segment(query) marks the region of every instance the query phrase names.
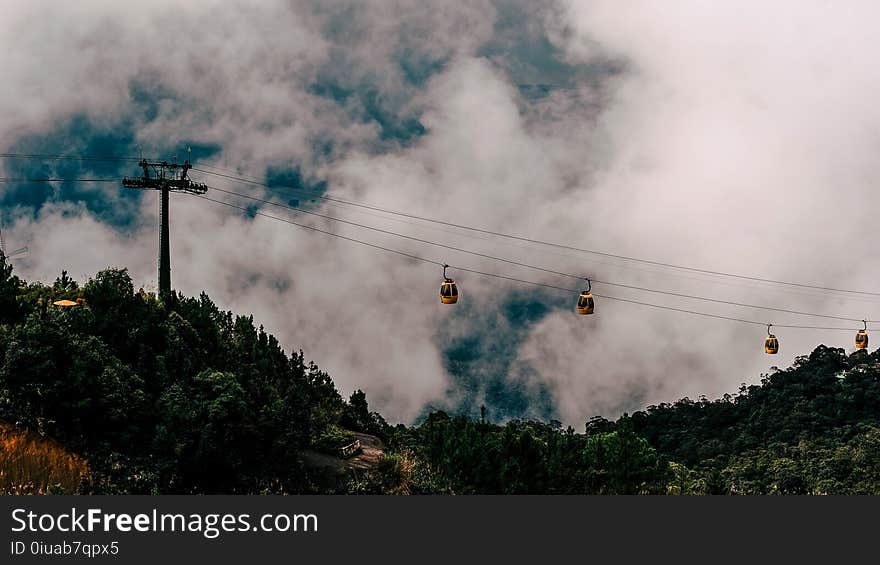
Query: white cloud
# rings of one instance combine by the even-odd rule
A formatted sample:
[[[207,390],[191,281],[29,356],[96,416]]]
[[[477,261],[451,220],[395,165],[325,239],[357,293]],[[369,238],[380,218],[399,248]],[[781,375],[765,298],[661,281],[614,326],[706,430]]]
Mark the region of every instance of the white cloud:
[[[330,193],[418,214],[580,246],[690,265],[869,290],[879,265],[851,250],[880,203],[873,181],[880,117],[875,101],[880,75],[871,58],[877,50],[871,4],[843,9],[816,3],[718,5],[702,3],[577,3],[535,11],[572,65],[581,65],[575,88],[525,102],[503,69],[519,68],[515,62],[481,58],[479,48],[492,38],[498,11],[489,1],[426,6],[420,2],[333,3],[273,2],[253,4],[156,2],[136,11],[112,1],[61,5],[10,3],[2,24],[0,69],[10,85],[0,96],[0,146],[6,147],[24,133],[49,132],[59,120],[79,112],[107,120],[130,112],[132,80],[168,93],[152,121],[135,114],[139,141],[147,148],[190,139],[223,146],[219,164],[259,173],[266,164],[302,163],[306,174],[330,179]],[[437,344],[437,328],[451,319],[436,297],[441,270],[262,218],[245,219],[215,205],[180,195],[172,202],[172,283],[187,295],[206,290],[221,306],[253,314],[288,347],[303,347],[347,392],[363,387],[374,406],[393,419],[411,420],[425,404],[442,405],[450,385]],[[849,344],[849,333],[778,330],[783,349],[777,360],[760,353],[764,329],[599,300],[596,316],[587,320],[568,311],[553,313],[532,329],[509,379],[549,386],[566,424],[676,398],[731,391],[773,363],[784,364],[819,343]],[[876,305],[696,275],[674,276],[667,270],[484,237],[361,211],[344,215],[356,221],[569,272],[660,289],[862,317]],[[107,265],[129,265],[137,282],[155,279],[155,200],[148,196],[142,204],[143,226],[125,235],[87,217],[46,207],[34,221],[22,219],[10,230],[33,249],[20,268],[27,277],[54,278],[63,265],[79,276]],[[313,87],[320,81],[358,92],[373,89],[377,105],[400,115],[418,115],[427,133],[407,145],[381,138],[381,124],[364,119],[364,99],[321,97]],[[576,287],[579,283],[353,228],[330,226],[343,233],[441,261]],[[825,322],[622,291],[597,284],[596,292],[772,321]],[[494,308],[507,283],[457,272],[463,299],[456,309]],[[443,60],[446,66],[425,83],[408,80],[399,62],[404,57]],[[460,332],[483,331],[484,316],[464,316]],[[321,139],[334,141],[332,159],[314,148]],[[215,179],[218,186],[268,194]],[[325,204],[323,212],[344,213]]]

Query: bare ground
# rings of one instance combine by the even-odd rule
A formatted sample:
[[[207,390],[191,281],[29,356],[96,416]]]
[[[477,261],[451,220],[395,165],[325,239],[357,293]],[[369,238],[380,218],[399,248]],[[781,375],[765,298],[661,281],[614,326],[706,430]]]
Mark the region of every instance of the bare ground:
[[[384,454],[385,446],[378,437],[367,434],[355,432],[355,436],[360,442],[362,449],[360,453],[350,458],[342,458],[332,455],[311,450],[302,451],[303,460],[308,467],[315,469],[321,469],[332,474],[346,474],[352,470],[361,471],[371,469],[377,464],[380,457]]]

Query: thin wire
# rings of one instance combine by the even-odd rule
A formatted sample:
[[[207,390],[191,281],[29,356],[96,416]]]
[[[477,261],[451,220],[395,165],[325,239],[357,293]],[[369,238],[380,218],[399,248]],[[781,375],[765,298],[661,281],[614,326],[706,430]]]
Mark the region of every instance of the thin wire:
[[[0,177],[0,182],[5,183],[45,182],[121,182],[122,178],[20,178]]]
[[[455,230],[414,221],[382,213],[378,213],[366,210],[348,208],[344,203],[334,203],[328,201],[322,205],[342,211],[374,217],[382,220],[414,226],[418,228],[449,234],[458,237],[466,237],[482,241],[515,246],[522,249],[536,250],[535,248],[506,241],[500,241],[496,238],[484,237],[465,233]],[[315,193],[306,189],[282,188],[285,193],[299,198],[314,200]],[[573,255],[550,251],[546,252],[571,259]],[[281,197],[280,191],[274,191]],[[646,271],[656,273],[661,271]],[[613,262],[607,264],[614,266]]]
[[[697,274],[698,276],[711,278],[699,278],[662,270],[636,267],[632,265],[595,260],[595,263],[606,265],[613,269],[635,270],[665,277],[672,277],[696,281],[703,283],[758,289],[763,291],[780,292],[809,296],[828,297],[828,292],[812,289],[795,290],[781,287],[769,287],[764,283],[742,280],[723,281],[706,274]],[[379,214],[364,210],[348,210],[345,205],[364,207],[356,202],[333,199],[332,203],[327,196],[325,205],[355,213],[373,216],[388,221],[403,223],[425,229],[451,234],[457,237],[467,237],[533,251],[538,250],[532,245],[525,245],[511,240],[490,238],[449,230],[427,224],[408,221],[402,218],[395,218],[391,212]],[[308,189],[289,187],[269,187],[275,193],[285,192],[295,196],[311,199],[320,198],[320,194]],[[880,297],[860,296],[847,296],[837,295],[836,299],[876,304]],[[544,252],[568,259],[574,259],[575,255],[570,252],[563,253],[545,249]],[[237,172],[208,165],[201,166],[234,173]],[[240,181],[246,185],[257,185],[261,181]],[[855,320],[855,318],[844,318],[848,320]]]
[[[594,296],[607,299],[639,305],[658,308],[702,316],[734,321],[756,325],[762,325],[766,326],[768,323],[757,321],[738,318],[673,307],[614,297],[593,293]],[[811,326],[801,325],[790,325],[773,323],[768,325],[779,328],[794,329],[826,330],[835,331],[852,331],[852,328]]]
[[[320,194],[315,194],[316,198],[342,203],[391,214],[476,232],[541,245],[553,247],[657,266],[706,274],[747,280],[759,282],[834,292],[875,296],[880,296],[880,292],[860,291],[785,281],[680,265],[676,264],[633,257],[529,238],[512,234],[490,230],[413,214]],[[247,184],[262,186],[271,189],[277,188],[264,183],[244,178],[195,167],[191,170]]]
[[[348,220],[293,206],[251,196],[209,185],[209,189],[244,198],[273,206],[293,210],[325,219],[342,223],[414,241],[455,251],[469,254],[518,266],[542,271],[552,274],[571,277],[582,280],[584,277],[515,261],[494,256],[420,238]]]
[[[286,205],[215,187],[210,188],[232,195],[284,208],[295,210],[327,219],[415,241],[522,267],[577,279],[584,278],[579,275],[558,271],[452,246],[426,240],[318,213],[292,206]],[[858,322],[861,319],[819,314],[737,302],[659,290],[596,279],[590,279],[596,283],[630,289],[728,305],[753,308],[792,314]],[[122,179],[38,179],[0,178],[0,182],[118,182]],[[558,290],[569,290],[561,287],[477,271],[472,269],[460,268],[462,270],[486,276],[493,276],[516,282],[521,282]],[[330,233],[307,225],[290,222],[295,225],[324,233]],[[397,251],[379,246],[379,248],[393,252]],[[629,301],[635,304],[642,304],[637,301]],[[412,259],[410,254],[404,254]]]
[[[632,257],[530,238],[456,223],[408,213],[315,193],[316,198],[365,208],[386,213],[490,235],[546,246],[657,266],[711,275],[782,285],[832,292],[880,297],[880,292],[860,291],[785,281],[680,265],[664,262]],[[9,158],[48,159],[98,161],[138,162],[141,158],[120,156],[116,157],[37,154],[0,153],[0,157]],[[192,170],[248,184],[258,185],[271,189],[275,188],[265,183],[250,179],[194,167]],[[218,167],[204,165],[215,170],[225,170]]]
[[[399,255],[422,262],[440,266],[444,263],[408,253],[345,236],[268,214],[256,211],[227,202],[200,195],[195,195],[196,197],[242,211],[250,215],[256,215],[268,218],[370,247]],[[766,326],[767,322],[738,318],[644,302],[627,299],[606,295],[594,294],[594,296],[610,300],[677,312],[750,324]],[[483,271],[452,265],[447,265],[451,268],[483,276],[497,278],[534,286],[543,287],[561,291],[571,294],[579,293],[571,289]],[[776,328],[821,330],[834,331],[852,331],[853,328],[777,324],[770,324]]]
[[[578,294],[578,292],[569,288],[522,279],[505,275],[481,271],[475,269],[454,265],[449,265],[450,268],[456,269],[462,271],[484,276],[497,278],[515,282],[537,286],[565,292],[572,294]]]
[[[726,281],[715,278],[704,278],[712,275],[700,274],[696,276],[688,276],[655,268],[642,268],[631,265],[603,261],[593,259],[594,263],[605,265],[613,269],[634,270],[664,277],[672,277],[712,284],[757,289],[764,291],[783,292],[805,296],[829,297],[827,292],[812,289],[796,290],[788,288],[770,287],[763,283],[736,280]],[[387,221],[402,223],[424,229],[446,233],[458,237],[468,237],[482,241],[498,243],[531,251],[537,250],[534,246],[515,242],[511,240],[483,237],[473,234],[463,233],[446,229],[421,222],[415,222],[383,213],[376,213],[365,210],[351,210],[343,206],[347,204],[358,207],[357,203],[344,201],[333,202],[327,201],[324,205],[350,212],[368,215]],[[283,191],[292,195],[313,200],[319,195],[310,190],[290,187],[273,187],[272,191],[276,193]],[[876,304],[880,297],[858,296],[843,296],[838,295],[837,299]],[[555,255],[569,260],[575,259],[575,255],[570,252],[563,253],[558,251],[544,249],[543,253]],[[212,167],[222,171],[229,170],[218,167]],[[857,318],[843,318],[847,320],[854,320]],[[805,315],[812,315],[812,313],[801,313]],[[253,183],[243,183],[249,185]]]
[[[856,322],[861,322],[861,319],[799,311],[775,307],[756,305],[725,300],[717,299],[667,291],[663,291],[619,283],[614,283],[591,279],[593,282],[642,291],[662,294],[665,295],[735,306],[759,309],[784,313],[822,318]]]
[[[572,278],[579,280],[584,280],[585,276],[555,270],[462,248],[399,233],[320,213],[290,205],[280,203],[211,186],[210,189],[236,196],[278,207],[297,211],[330,220],[430,245],[521,267]],[[863,318],[854,318],[822,314],[751,304],[655,289],[591,278],[591,282],[646,292],[727,305],[760,309],[798,315],[857,322],[861,322]]]
[[[293,221],[243,207],[202,195],[192,195],[199,198],[212,202],[241,210],[248,214],[261,216],[290,224],[299,227],[328,235],[381,250],[397,254],[408,258],[441,266],[444,264],[404,252],[379,245],[367,242],[304,224],[301,224]]]
[[[33,154],[11,153],[0,153],[0,158],[21,159],[40,159],[63,160],[96,161],[121,162],[137,162],[142,159],[137,157],[115,156],[79,156],[69,155],[47,154]]]

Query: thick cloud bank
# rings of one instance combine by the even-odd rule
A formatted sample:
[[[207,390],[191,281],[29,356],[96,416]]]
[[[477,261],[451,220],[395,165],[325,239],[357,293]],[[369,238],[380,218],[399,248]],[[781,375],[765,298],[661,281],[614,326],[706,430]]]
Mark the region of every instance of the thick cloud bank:
[[[487,2],[152,2],[135,10],[118,2],[3,2],[0,67],[7,85],[0,94],[0,150],[56,153],[175,154],[191,143],[205,164],[290,183],[382,207],[614,253],[826,286],[871,290],[880,268],[869,254],[871,215],[880,205],[873,159],[880,143],[879,71],[872,59],[880,46],[871,26],[879,10],[871,3],[729,3],[729,7],[701,2]],[[776,360],[762,355],[763,328],[604,300],[590,319],[574,315],[572,297],[457,272],[463,300],[452,309],[438,304],[438,268],[179,194],[172,203],[172,281],[187,295],[206,290],[222,307],[252,313],[289,348],[301,348],[332,374],[344,393],[362,387],[374,406],[392,419],[410,421],[430,406],[473,412],[483,401],[496,417],[555,417],[576,426],[594,414],[611,415],[683,396],[718,395],[822,342],[846,346],[853,337],[847,332],[778,330],[783,349]],[[137,284],[155,286],[156,195],[128,195],[113,185],[58,186],[36,198],[31,186],[7,186],[3,213],[6,238],[32,249],[16,266],[26,278],[53,279],[62,267],[81,277],[109,265],[129,267]],[[688,273],[496,238],[192,173],[214,186],[284,203],[296,198],[319,212],[445,244],[613,282],[794,309],[880,319],[880,303]],[[576,289],[580,282],[262,205],[264,212],[439,261]],[[602,294],[783,324],[848,325],[826,320],[709,304],[597,285]],[[138,174],[125,165],[108,172],[86,163],[75,174]],[[40,174],[69,174],[69,163],[40,163]],[[255,203],[215,191],[210,196],[256,210]],[[3,173],[19,173],[24,165],[6,160]]]

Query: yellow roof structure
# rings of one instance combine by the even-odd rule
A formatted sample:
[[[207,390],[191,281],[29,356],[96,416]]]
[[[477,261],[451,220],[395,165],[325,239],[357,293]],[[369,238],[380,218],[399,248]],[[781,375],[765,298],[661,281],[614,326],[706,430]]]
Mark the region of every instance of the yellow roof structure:
[[[72,301],[68,300],[59,300],[54,302],[53,301],[53,305],[61,307],[65,307],[76,306],[77,302]]]

